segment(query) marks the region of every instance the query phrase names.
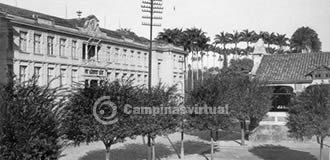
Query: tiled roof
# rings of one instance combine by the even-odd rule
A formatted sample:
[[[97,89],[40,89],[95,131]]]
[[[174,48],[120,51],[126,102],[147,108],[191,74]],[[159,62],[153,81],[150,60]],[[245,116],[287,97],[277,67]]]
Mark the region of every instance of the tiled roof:
[[[256,73],[256,77],[262,80],[265,80],[271,83],[295,83],[311,81],[311,77],[306,75],[317,68],[321,66],[330,67],[330,52],[324,52],[322,53],[310,53],[306,54],[298,53],[283,55],[265,55],[262,59],[259,67]]]
[[[0,12],[4,12],[8,14],[17,16],[30,19],[33,19],[33,15],[37,15],[43,18],[50,19],[50,20],[54,20],[56,25],[58,25],[71,28],[75,28],[75,25],[69,22],[68,20],[53,16],[52,16],[45,14],[28,10],[25,9],[12,6],[0,3]]]
[[[87,17],[78,19],[79,18],[71,19],[65,19],[45,14],[28,10],[21,8],[16,7],[0,3],[0,13],[2,12],[7,14],[25,18],[30,19],[34,19],[35,14],[39,17],[47,19],[54,21],[56,25],[57,25],[74,29],[78,29],[78,27],[83,27],[84,24],[86,20],[88,20],[92,18],[97,18],[93,15],[91,15]],[[138,35],[124,35],[121,33],[117,31],[113,31],[108,29],[102,28],[100,28],[101,31],[105,33],[110,37],[119,39],[123,39],[123,36],[127,38],[129,38],[135,41],[136,42],[144,44],[149,41],[146,38],[137,36]]]

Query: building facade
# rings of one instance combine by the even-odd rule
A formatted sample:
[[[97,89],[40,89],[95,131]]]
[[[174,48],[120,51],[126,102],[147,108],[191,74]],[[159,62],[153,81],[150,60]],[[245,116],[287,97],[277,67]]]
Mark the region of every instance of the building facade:
[[[148,80],[149,42],[146,38],[140,37],[131,32],[119,31],[114,31],[98,27],[99,20],[93,15],[84,18],[68,19],[64,19],[7,5],[0,3],[0,78],[0,82],[5,83],[9,80],[8,73],[14,73],[17,80],[24,81],[30,79],[33,75],[37,75],[39,85],[45,85],[49,83],[53,86],[66,86],[70,87],[76,83],[83,83],[86,85],[96,85],[100,83],[102,79],[106,78],[110,80],[133,78],[135,84],[148,84]],[[182,48],[171,45],[154,42],[152,56],[152,84],[154,85],[160,82],[170,85],[178,84],[178,88],[183,94],[184,82],[184,76],[185,56],[187,53]]]

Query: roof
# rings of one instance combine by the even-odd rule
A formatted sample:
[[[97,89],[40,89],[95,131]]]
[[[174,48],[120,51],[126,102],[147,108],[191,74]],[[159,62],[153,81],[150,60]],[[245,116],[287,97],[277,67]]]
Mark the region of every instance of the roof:
[[[55,24],[61,26],[70,28],[78,30],[78,27],[83,27],[86,20],[88,20],[92,18],[97,18],[93,15],[78,19],[79,18],[69,19],[65,19],[41,13],[20,8],[0,3],[0,13],[2,12],[7,14],[25,18],[30,19],[34,19],[36,15],[39,17],[50,20],[54,21]],[[147,39],[143,37],[140,37],[136,35],[128,34],[123,35],[123,34],[117,31],[113,31],[108,29],[102,28],[100,28],[101,31],[107,34],[107,36],[114,38],[121,39],[124,37],[127,38],[134,40],[136,42],[145,44],[145,43]]]
[[[78,31],[81,29],[80,28],[84,27],[86,21],[88,21],[91,19],[95,19],[98,21],[97,17],[93,15],[81,18],[67,19],[60,18],[58,17],[45,14],[16,7],[0,3],[0,13],[4,14],[11,15],[28,19],[35,20],[36,16],[44,19],[51,20],[56,25],[73,29]],[[105,33],[108,37],[117,39],[121,41],[125,39],[129,39],[135,42],[143,45],[148,46],[150,40],[144,37],[141,37],[132,32],[115,31],[103,28],[99,28],[101,32]],[[187,53],[183,51],[182,47],[174,47],[176,51],[180,53],[187,54]],[[33,25],[38,25],[38,23],[34,23]],[[168,46],[163,46],[162,44],[163,47],[168,48]],[[160,42],[155,42],[158,43]]]
[[[297,53],[282,55],[265,55],[262,59],[260,65],[257,70],[256,74],[256,78],[267,81],[271,83],[288,83],[311,82],[311,76],[306,76],[314,70],[322,66],[326,67],[330,67],[330,52],[323,52],[321,53]]]
[[[37,15],[43,18],[47,19],[54,20],[56,25],[58,25],[71,28],[75,28],[75,25],[73,24],[68,20],[53,16],[37,12],[28,10],[25,9],[12,6],[1,3],[0,4],[0,12],[4,12],[8,14],[17,16],[25,18],[33,19],[34,15]]]

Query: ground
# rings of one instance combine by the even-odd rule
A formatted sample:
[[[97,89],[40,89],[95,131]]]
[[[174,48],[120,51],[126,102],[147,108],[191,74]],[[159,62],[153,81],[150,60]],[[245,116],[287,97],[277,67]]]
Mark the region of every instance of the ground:
[[[270,142],[266,143],[250,143],[246,146],[239,146],[239,140],[229,140],[234,139],[240,134],[232,133],[225,136],[220,135],[220,140],[215,143],[215,160],[317,160],[319,153],[319,147],[317,143],[312,141],[306,142],[288,142],[274,143]],[[185,159],[194,160],[210,160],[210,149],[209,132],[194,132],[185,135]],[[115,144],[111,149],[111,156],[112,160],[142,160],[146,159],[146,145],[145,145],[142,137],[138,137],[135,139],[128,139],[123,143]],[[104,160],[105,156],[104,147],[102,142],[94,142],[96,143],[85,144],[78,146],[69,146],[64,149],[63,156],[59,160]],[[180,133],[175,133],[168,136],[158,137],[156,139],[156,160],[174,160],[178,159],[178,154],[180,146]],[[329,149],[325,147],[324,152],[325,159],[329,159]]]

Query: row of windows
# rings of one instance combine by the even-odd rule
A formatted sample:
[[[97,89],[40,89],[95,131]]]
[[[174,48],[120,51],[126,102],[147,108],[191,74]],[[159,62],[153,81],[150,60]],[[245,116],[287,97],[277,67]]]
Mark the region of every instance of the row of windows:
[[[37,34],[37,33],[33,35],[33,53],[38,54],[42,54],[41,49],[41,34]],[[27,32],[21,31],[20,33],[19,46],[22,52],[27,52],[28,40],[27,36],[28,34]],[[54,39],[56,39],[52,36],[47,36],[47,55],[54,56]],[[59,43],[59,56],[63,57],[67,57],[68,56],[66,52],[66,46],[67,40],[64,38],[60,38]],[[72,40],[71,43],[71,54],[73,58],[78,58],[77,51],[77,42],[76,40]]]
[[[72,69],[71,72],[71,79],[69,79],[68,74],[68,69],[62,68],[60,69],[59,82],[61,86],[64,85],[68,84],[69,80],[70,80],[73,82],[78,82],[78,70],[76,69]],[[27,66],[23,65],[22,64],[19,68],[19,78],[21,82],[27,81],[29,77],[27,75]],[[46,79],[47,83],[50,83],[56,76],[54,67],[48,67],[47,70],[47,75]],[[40,82],[40,78],[44,77],[41,71],[42,67],[38,66],[34,66],[33,71],[33,75],[37,77],[39,82]]]
[[[60,86],[67,85],[70,81],[74,82],[78,82],[79,78],[78,77],[78,70],[76,69],[72,69],[71,72],[71,78],[70,80],[69,73],[69,69],[65,68],[60,68],[59,73],[59,75],[55,73],[55,68],[53,67],[47,67],[46,70],[46,76],[44,80],[48,83],[49,83],[53,80],[58,76],[59,84]],[[148,79],[148,75],[146,74],[135,74],[133,73],[129,74],[125,72],[124,73],[116,72],[106,72],[107,74],[106,75],[109,80],[120,79],[133,79],[138,83],[147,83]],[[19,78],[21,82],[27,81],[30,77],[28,77],[27,65],[20,65],[19,70]],[[40,82],[43,77],[42,67],[38,66],[34,66],[33,71],[33,75],[37,77],[39,82]],[[85,73],[93,74],[97,76],[100,75],[104,75],[105,71],[103,70],[85,69]]]
[[[41,40],[42,35],[36,32],[33,36],[33,53],[38,54],[42,54],[41,47]],[[27,52],[28,40],[28,33],[24,31],[21,31],[20,34],[19,44],[21,51],[26,52]],[[63,38],[59,38],[59,56],[62,57],[67,57],[69,53],[66,53],[66,49],[67,39]],[[54,40],[54,36],[47,36],[47,55],[55,56],[54,55],[54,44],[55,44]],[[76,40],[72,40],[71,43],[71,52],[72,58],[76,59],[79,58],[77,52],[78,48]],[[89,60],[92,57],[97,56],[98,53],[95,53],[91,48],[92,45],[88,45],[88,48],[85,44],[84,46],[87,47],[87,51],[84,51],[82,57],[88,57]],[[134,50],[130,50],[131,54],[129,55],[126,48],[122,50],[124,51],[121,56],[122,56],[124,60],[127,56],[129,59],[129,57],[133,58],[133,56]],[[107,61],[111,61],[111,48],[109,45],[106,49],[107,57]],[[142,56],[140,51],[138,51],[137,54],[137,58],[141,58],[143,55],[143,59],[146,60],[147,58],[148,53],[144,53],[144,57],[143,54]],[[114,56],[118,57],[119,55],[120,57],[119,48],[115,48],[114,53],[115,51]],[[84,54],[88,54],[92,51],[93,51],[93,55],[87,55],[87,56]],[[93,46],[95,51],[98,47]],[[98,52],[99,48],[97,51]]]

